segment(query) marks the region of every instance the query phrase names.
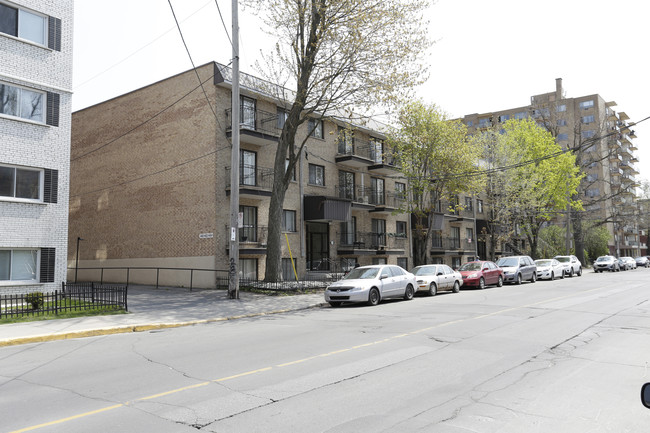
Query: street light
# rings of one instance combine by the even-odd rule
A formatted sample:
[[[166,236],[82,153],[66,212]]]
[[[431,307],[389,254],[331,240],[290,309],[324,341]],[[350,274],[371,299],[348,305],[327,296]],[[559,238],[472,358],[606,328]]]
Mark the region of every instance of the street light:
[[[78,266],[79,256],[79,247],[80,241],[83,241],[84,239],[80,237],[77,237],[76,250],[76,254],[75,273],[75,277],[74,282],[77,283]]]

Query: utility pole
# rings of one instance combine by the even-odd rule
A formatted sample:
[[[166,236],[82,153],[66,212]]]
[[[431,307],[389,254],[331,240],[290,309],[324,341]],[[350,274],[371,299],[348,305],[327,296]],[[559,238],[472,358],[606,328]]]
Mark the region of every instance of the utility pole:
[[[232,72],[231,83],[232,87],[231,124],[231,138],[232,142],[231,161],[230,215],[229,236],[230,241],[229,252],[229,281],[228,294],[230,299],[239,299],[239,275],[238,271],[239,259],[239,235],[238,231],[239,209],[239,176],[240,154],[240,110],[239,79],[238,20],[238,0],[232,0]]]

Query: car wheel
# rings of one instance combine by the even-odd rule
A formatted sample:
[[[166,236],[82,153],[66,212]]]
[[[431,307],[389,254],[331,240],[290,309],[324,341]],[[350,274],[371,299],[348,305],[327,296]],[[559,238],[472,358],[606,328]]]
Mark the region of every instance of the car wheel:
[[[437,287],[435,282],[431,282],[430,286],[429,287],[429,295],[431,296],[435,296],[437,293]]]
[[[498,279],[497,283],[497,287],[502,287],[503,285],[503,280],[502,276],[499,276]]]
[[[455,293],[459,293],[460,289],[460,285],[458,281],[456,281],[454,282],[453,291]]]
[[[561,279],[564,279],[565,277],[565,273],[563,270],[561,274]]]
[[[332,306],[330,307],[336,308],[341,306],[342,302],[338,301],[331,301],[328,303]]]
[[[409,283],[406,287],[404,297],[405,300],[412,300],[414,296],[414,289],[412,285],[410,284]]]
[[[485,281],[483,277],[482,276],[479,280],[479,283],[478,288],[482,290],[485,288]]]
[[[517,274],[516,280],[516,284],[519,285],[523,284],[522,283],[522,279],[521,274]]]
[[[550,279],[552,282],[555,278],[553,270],[551,273]]]
[[[569,272],[569,277],[573,277],[574,276],[574,272],[572,267]]]
[[[532,276],[530,280],[531,283],[535,283],[537,279],[535,271],[532,275]]]
[[[580,277],[582,274],[582,269],[580,266],[577,272],[577,276]]]
[[[367,304],[371,306],[375,306],[379,304],[380,300],[380,294],[378,289],[376,288],[372,288],[369,293]]]

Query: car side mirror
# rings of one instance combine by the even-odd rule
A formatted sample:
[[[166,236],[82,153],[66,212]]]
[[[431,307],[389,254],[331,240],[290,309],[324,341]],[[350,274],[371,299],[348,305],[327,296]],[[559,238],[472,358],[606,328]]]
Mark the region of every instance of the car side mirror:
[[[441,272],[439,272],[435,275],[437,276],[441,276],[444,274]]]
[[[646,383],[642,386],[641,393],[641,397],[642,403],[646,408],[650,408],[650,383]]]
[[[380,277],[380,281],[381,280],[388,278],[388,276],[386,275],[381,275]]]

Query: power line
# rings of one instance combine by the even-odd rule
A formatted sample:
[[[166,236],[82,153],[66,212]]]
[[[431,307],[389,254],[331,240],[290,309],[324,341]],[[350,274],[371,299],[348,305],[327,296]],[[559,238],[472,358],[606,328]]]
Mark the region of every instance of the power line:
[[[202,90],[208,104],[216,120],[217,116],[216,113],[210,102],[210,100],[204,87],[195,65],[184,37],[172,5],[171,0],[167,0],[169,5],[177,27],[183,43],[191,63],[194,71],[200,84]]]
[[[229,41],[231,46],[232,46],[232,41],[230,36],[222,14],[218,3],[218,0],[215,0],[215,3],[217,7],[218,13],[224,28],[224,30]]]

